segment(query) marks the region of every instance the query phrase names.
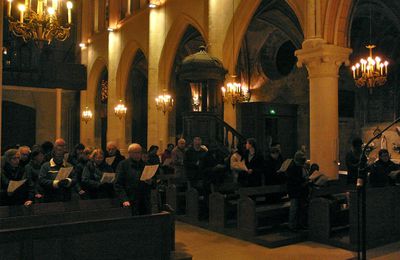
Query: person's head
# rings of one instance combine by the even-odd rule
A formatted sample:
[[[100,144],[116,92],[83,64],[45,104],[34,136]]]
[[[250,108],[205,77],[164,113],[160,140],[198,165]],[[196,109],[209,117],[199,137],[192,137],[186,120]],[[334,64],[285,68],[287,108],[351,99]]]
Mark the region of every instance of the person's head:
[[[106,148],[107,151],[110,156],[115,156],[117,152],[118,148],[116,142],[112,141],[111,141],[107,143]]]
[[[84,151],[85,147],[83,144],[79,143],[80,144],[76,144],[74,148],[74,153],[76,156],[76,158],[80,158],[82,155]]]
[[[60,164],[63,163],[64,159],[65,150],[63,146],[61,146],[55,145],[53,149],[52,156],[53,160],[56,164]]]
[[[159,147],[155,145],[151,145],[148,151],[148,154],[151,155],[156,155],[159,149]]]
[[[41,146],[42,149],[45,154],[47,154],[52,152],[54,146],[52,142],[48,141],[46,141],[42,143]]]
[[[23,161],[27,161],[29,160],[31,151],[29,147],[27,146],[20,146],[18,150],[20,154],[20,160]]]
[[[142,157],[142,147],[137,143],[131,143],[133,144],[129,145],[128,150],[129,158],[133,159],[135,161],[140,161]]]
[[[185,139],[182,138],[178,140],[177,145],[179,149],[184,149],[186,145],[186,143]]]
[[[79,159],[83,161],[88,161],[93,151],[93,149],[89,147],[86,147],[83,152],[80,158]]]
[[[300,151],[297,151],[294,156],[294,163],[298,166],[304,166],[304,164],[306,163],[306,159],[307,160],[305,155],[304,152]]]
[[[352,147],[355,149],[361,149],[363,143],[361,138],[357,137],[353,139],[352,142]]]
[[[100,149],[97,149],[93,150],[93,151],[90,156],[91,159],[96,165],[100,165],[104,160],[104,152]]]
[[[170,151],[172,151],[174,147],[174,144],[170,143],[167,145],[167,150]]]
[[[311,163],[310,170],[310,174],[311,174],[316,171],[319,171],[320,169],[318,164],[314,163],[312,165]]]
[[[274,160],[278,159],[281,153],[281,147],[279,143],[273,143],[272,145],[271,143],[270,155]]]
[[[379,152],[379,160],[383,161],[384,162],[388,162],[390,159],[390,155],[387,149],[381,149]]]
[[[193,141],[193,145],[194,149],[199,150],[202,144],[202,141],[200,137],[194,137]]]
[[[31,160],[37,164],[42,164],[42,163],[44,160],[44,154],[43,150],[39,147],[36,147],[32,149],[31,156]]]
[[[256,150],[257,146],[256,145],[256,139],[254,138],[248,138],[246,141],[246,150],[248,150],[252,149]]]
[[[15,168],[18,167],[20,160],[20,154],[18,150],[16,149],[10,149],[6,151],[4,155],[5,155],[5,159],[7,163],[8,163],[13,167]]]
[[[67,153],[67,146],[65,140],[62,138],[57,138],[54,143],[54,146],[58,146],[63,148],[64,149],[64,153]]]

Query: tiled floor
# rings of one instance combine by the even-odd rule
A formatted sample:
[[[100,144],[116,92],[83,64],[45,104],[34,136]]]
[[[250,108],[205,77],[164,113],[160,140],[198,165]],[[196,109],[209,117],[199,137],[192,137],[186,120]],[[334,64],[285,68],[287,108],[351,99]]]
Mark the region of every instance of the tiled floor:
[[[355,253],[342,249],[311,242],[306,242],[278,248],[271,249],[216,233],[180,222],[176,222],[176,250],[185,251],[192,255],[194,260],[253,260],[271,259],[310,260],[348,259],[354,257]],[[387,246],[369,250],[367,254],[368,259],[387,260],[400,260],[400,241]]]

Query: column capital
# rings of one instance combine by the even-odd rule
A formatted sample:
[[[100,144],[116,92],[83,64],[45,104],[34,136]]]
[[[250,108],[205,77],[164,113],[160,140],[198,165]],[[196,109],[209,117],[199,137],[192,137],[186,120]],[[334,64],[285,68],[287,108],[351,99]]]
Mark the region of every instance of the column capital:
[[[343,64],[348,65],[350,64],[349,57],[352,51],[352,49],[341,47],[336,45],[328,44],[322,39],[309,39],[304,41],[302,45],[302,49],[296,51],[295,54],[298,59],[297,66],[299,67],[306,66],[309,73],[309,78],[316,77],[338,77],[338,73],[339,67]]]

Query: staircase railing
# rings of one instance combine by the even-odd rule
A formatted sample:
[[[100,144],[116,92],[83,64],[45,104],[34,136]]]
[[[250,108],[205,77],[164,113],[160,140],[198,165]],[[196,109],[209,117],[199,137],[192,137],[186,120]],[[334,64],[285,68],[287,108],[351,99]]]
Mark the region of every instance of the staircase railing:
[[[184,136],[187,140],[191,140],[195,137],[198,136],[202,138],[204,144],[207,144],[211,147],[215,147],[221,150],[226,154],[230,152],[232,148],[236,147],[237,143],[245,143],[246,138],[241,134],[234,128],[220,118],[214,113],[204,112],[192,112],[184,114],[183,119],[183,132]]]

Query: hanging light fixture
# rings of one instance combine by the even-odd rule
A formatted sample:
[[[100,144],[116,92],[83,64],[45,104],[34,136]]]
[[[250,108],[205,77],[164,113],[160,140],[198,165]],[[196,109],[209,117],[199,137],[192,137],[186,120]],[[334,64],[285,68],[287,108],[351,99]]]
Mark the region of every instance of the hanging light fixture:
[[[230,102],[234,108],[238,102],[246,102],[250,100],[250,94],[249,87],[244,86],[239,82],[237,81],[237,77],[235,73],[234,59],[235,37],[235,23],[234,16],[235,0],[232,0],[232,37],[232,59],[231,61],[232,65],[231,72],[234,73],[230,75],[230,79],[224,87],[221,87],[222,96],[224,102]]]
[[[115,115],[121,120],[123,116],[124,117],[125,116],[127,112],[127,108],[122,101],[123,100],[119,100],[119,103],[115,106],[114,111]]]
[[[168,94],[164,88],[164,94],[160,95],[156,98],[155,97],[157,111],[158,110],[161,111],[164,113],[172,111],[174,101],[171,96],[171,95]]]
[[[351,67],[353,76],[356,86],[361,87],[365,86],[368,88],[372,88],[384,85],[387,81],[388,67],[388,61],[384,61],[378,56],[374,58],[372,52],[376,45],[370,44],[365,47],[369,50],[369,56],[366,58],[361,58],[360,61]],[[369,30],[370,38],[370,43],[373,41],[371,40],[372,34],[372,5],[371,1],[369,6],[370,32]]]
[[[52,40],[65,41],[70,35],[70,30],[72,23],[72,12],[73,4],[71,1],[67,1],[65,5],[68,13],[68,18],[62,26],[61,23],[61,15],[63,8],[61,0],[25,0],[25,4],[19,4],[18,9],[20,13],[19,19],[17,19],[12,16],[12,4],[13,0],[8,0],[7,14],[9,25],[9,29],[15,36],[20,37],[26,42],[33,40],[40,48],[45,43],[50,44]],[[32,6],[37,6],[35,11]]]
[[[85,110],[82,111],[82,115],[81,115],[83,123],[84,121],[86,125],[88,122],[89,121],[93,118],[93,114],[91,110],[87,107],[86,106]]]
[[[156,106],[157,110],[162,111],[165,116],[165,113],[168,112],[172,111],[173,107],[174,101],[171,95],[169,93],[168,95],[167,89],[163,89],[163,94],[155,98]],[[167,6],[165,2],[164,7],[164,39],[166,40],[166,15],[166,10]],[[166,60],[164,57],[164,71],[166,71]],[[167,75],[166,77],[166,74],[164,78],[166,82]],[[167,82],[166,85],[167,87]]]

